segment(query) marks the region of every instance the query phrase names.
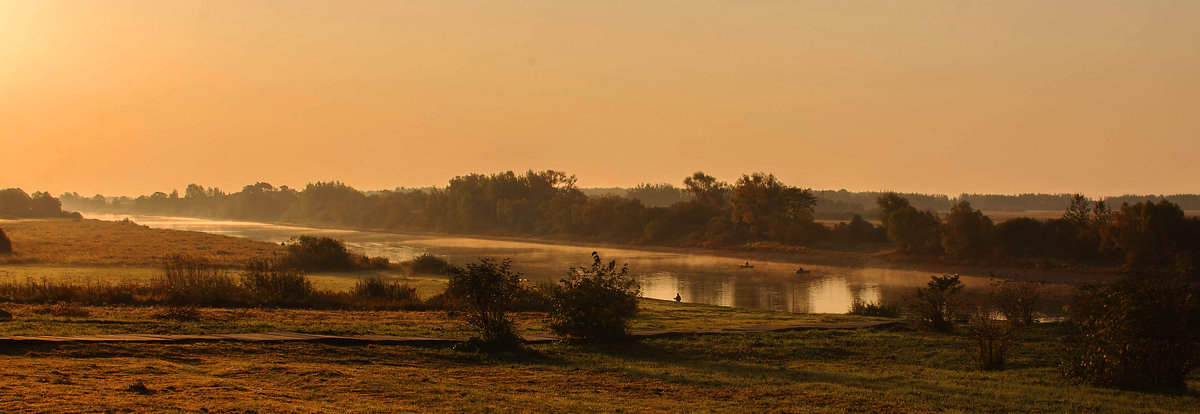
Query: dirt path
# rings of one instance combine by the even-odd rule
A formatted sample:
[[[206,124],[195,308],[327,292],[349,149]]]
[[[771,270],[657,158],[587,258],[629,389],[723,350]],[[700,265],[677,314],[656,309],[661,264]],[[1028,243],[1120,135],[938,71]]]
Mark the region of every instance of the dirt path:
[[[319,335],[290,332],[269,332],[265,333],[187,335],[120,334],[108,335],[54,336],[0,336],[0,345],[18,345],[82,343],[182,343],[227,341],[264,343],[285,342],[310,342],[355,345],[380,344],[422,345],[451,344],[462,342],[467,338],[441,338],[374,335],[348,336]],[[862,322],[816,323],[785,325],[757,325],[716,330],[670,330],[635,331],[630,334],[637,339],[672,336],[794,331],[799,330],[827,330],[881,328],[899,324],[893,321],[866,321]],[[523,335],[526,343],[545,343],[560,340],[558,336],[547,334]]]

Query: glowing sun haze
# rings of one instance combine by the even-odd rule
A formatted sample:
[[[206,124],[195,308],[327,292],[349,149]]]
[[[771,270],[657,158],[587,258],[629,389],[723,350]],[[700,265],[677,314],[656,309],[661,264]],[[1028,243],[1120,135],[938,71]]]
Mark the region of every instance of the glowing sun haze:
[[[886,190],[933,192],[1084,192],[1094,195],[1200,192],[1200,1],[588,1],[418,2],[392,1],[15,1],[0,1],[0,188],[132,195],[183,188],[190,182],[235,191],[255,180],[297,186],[316,180],[340,180],[361,189],[441,185],[456,174],[555,168],[579,175],[581,187],[632,186],[640,182],[679,182],[697,169],[731,181],[742,172],[770,171],[790,184],[821,189]]]

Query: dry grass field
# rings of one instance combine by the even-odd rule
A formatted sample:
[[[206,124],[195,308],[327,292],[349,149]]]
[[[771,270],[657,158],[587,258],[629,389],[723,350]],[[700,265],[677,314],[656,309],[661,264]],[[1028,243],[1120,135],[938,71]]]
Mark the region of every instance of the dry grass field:
[[[0,255],[0,263],[41,264],[88,266],[158,266],[165,256],[182,253],[208,257],[221,265],[240,266],[249,258],[267,255],[283,251],[282,246],[233,237],[203,233],[149,228],[129,222],[65,219],[29,219],[25,220],[0,220],[0,226],[12,241],[14,253],[10,255]]]

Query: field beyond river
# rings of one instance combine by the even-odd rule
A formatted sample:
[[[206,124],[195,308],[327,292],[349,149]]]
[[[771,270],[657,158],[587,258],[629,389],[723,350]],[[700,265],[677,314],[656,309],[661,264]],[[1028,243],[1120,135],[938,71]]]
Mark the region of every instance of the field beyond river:
[[[1189,378],[1189,391],[1178,394],[1139,393],[1074,384],[1060,375],[1057,364],[1062,324],[1042,323],[1021,332],[1004,371],[975,370],[970,354],[975,340],[963,327],[948,335],[917,330],[902,319],[845,315],[841,312],[791,312],[645,299],[632,327],[641,330],[707,330],[752,325],[881,320],[903,322],[883,329],[732,333],[719,335],[683,334],[608,345],[536,344],[518,352],[486,353],[457,350],[446,346],[338,345],[311,343],[70,344],[0,345],[5,362],[0,368],[0,406],[12,411],[345,412],[580,411],[599,412],[1030,412],[1200,412],[1200,378]],[[334,335],[392,335],[455,337],[471,335],[457,312],[445,310],[352,310],[255,307],[198,307],[183,317],[166,307],[127,305],[90,306],[68,303],[17,303],[0,296],[0,308],[13,314],[12,320],[0,322],[0,336],[58,336],[112,334],[200,334],[288,332]],[[0,257],[0,282],[47,280],[63,283],[149,282],[160,276],[162,259],[173,254],[201,255],[233,268],[252,258],[282,252],[279,243],[191,231],[156,229],[129,222],[88,220],[47,219],[0,221],[17,253]],[[416,273],[394,266],[388,268],[308,274],[315,288],[348,292],[363,278],[374,277],[415,286],[420,297],[430,297],[444,290],[446,276]],[[521,334],[546,333],[544,312],[518,312],[513,318]],[[768,278],[772,275],[735,274],[739,277]]]

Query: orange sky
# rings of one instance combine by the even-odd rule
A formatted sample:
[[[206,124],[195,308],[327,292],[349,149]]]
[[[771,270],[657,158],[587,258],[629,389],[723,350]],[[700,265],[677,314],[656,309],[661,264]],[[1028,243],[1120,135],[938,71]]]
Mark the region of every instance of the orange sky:
[[[459,173],[558,168],[578,175],[582,186],[631,186],[639,182],[678,182],[697,169],[731,181],[742,172],[771,171],[790,184],[820,189],[891,190],[948,193],[1083,192],[1091,194],[1200,192],[1200,2],[1192,1],[867,1],[346,1],[0,1],[0,188],[132,195],[183,187],[192,182],[235,190],[255,180],[297,186],[316,180],[341,180],[362,189],[441,185]]]

